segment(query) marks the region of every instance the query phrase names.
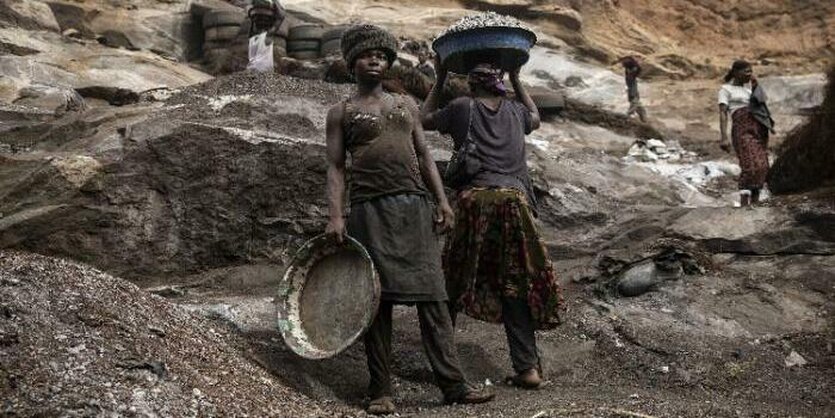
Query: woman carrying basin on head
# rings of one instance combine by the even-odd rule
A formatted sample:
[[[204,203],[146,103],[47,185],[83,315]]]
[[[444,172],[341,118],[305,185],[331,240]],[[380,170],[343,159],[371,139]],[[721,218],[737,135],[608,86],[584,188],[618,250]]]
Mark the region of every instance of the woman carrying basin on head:
[[[718,94],[718,100],[720,116],[721,147],[728,152],[732,146],[738,157],[741,170],[739,180],[740,206],[748,206],[758,202],[769,170],[768,151],[768,143],[769,131],[773,132],[774,121],[771,117],[766,103],[767,99],[765,92],[754,77],[751,64],[745,61],[739,60],[734,62],[731,68],[724,78],[724,82]],[[731,139],[728,139],[727,128],[729,114],[732,120]]]
[[[448,72],[440,62],[436,62],[437,82],[423,106],[421,113],[424,128],[452,135],[457,151],[464,144],[475,144],[474,154],[478,169],[459,184],[455,226],[445,248],[444,263],[448,290],[453,312],[462,311],[477,319],[504,324],[515,375],[509,379],[511,383],[524,388],[538,388],[542,381],[542,370],[534,330],[550,328],[558,324],[562,303],[560,290],[546,249],[541,240],[533,219],[534,197],[528,172],[525,151],[525,136],[540,126],[539,112],[519,80],[519,68],[509,74],[518,101],[508,99],[503,82],[504,72],[488,62],[474,66],[467,77],[472,96],[455,99],[442,109],[438,110],[439,100]]]

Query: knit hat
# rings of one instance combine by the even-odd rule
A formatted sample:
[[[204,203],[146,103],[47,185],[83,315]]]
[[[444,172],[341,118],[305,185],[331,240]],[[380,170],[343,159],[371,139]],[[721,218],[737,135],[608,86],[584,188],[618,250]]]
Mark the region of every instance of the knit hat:
[[[343,33],[341,40],[341,47],[344,58],[350,70],[354,68],[354,63],[358,56],[365,51],[376,49],[384,51],[390,66],[393,64],[397,56],[397,47],[398,43],[394,36],[382,28],[372,25],[359,25],[352,27]]]

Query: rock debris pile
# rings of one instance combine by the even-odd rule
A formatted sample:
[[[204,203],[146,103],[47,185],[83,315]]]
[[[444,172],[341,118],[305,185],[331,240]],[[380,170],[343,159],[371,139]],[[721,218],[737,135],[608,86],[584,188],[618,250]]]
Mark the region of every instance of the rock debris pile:
[[[240,339],[223,324],[200,317],[159,297],[147,293],[130,283],[85,266],[57,259],[14,252],[0,252],[0,396],[2,413],[14,416],[134,416],[340,416],[323,409],[309,399],[286,387],[273,376],[243,357]]]
[[[652,162],[660,160],[665,160],[671,162],[686,160],[694,160],[697,154],[683,149],[679,143],[671,140],[666,142],[658,139],[652,139],[644,140],[638,139],[629,150],[624,160],[626,162]]]

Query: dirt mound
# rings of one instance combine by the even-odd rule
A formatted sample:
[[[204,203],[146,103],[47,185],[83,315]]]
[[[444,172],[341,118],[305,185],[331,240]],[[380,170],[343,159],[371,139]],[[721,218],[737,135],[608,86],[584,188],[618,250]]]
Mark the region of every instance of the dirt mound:
[[[779,150],[779,156],[775,162],[769,174],[768,184],[771,190],[776,193],[787,193],[791,192],[809,190],[835,182],[835,116],[835,65],[828,73],[829,82],[826,88],[826,96],[824,102],[805,125],[799,127],[789,134]]]
[[[18,416],[107,416],[111,415],[214,416],[326,416],[331,415],[308,399],[290,389],[245,358],[239,338],[221,323],[202,318],[164,300],[142,291],[130,283],[84,266],[57,259],[14,252],[0,252],[0,382],[3,413]]]

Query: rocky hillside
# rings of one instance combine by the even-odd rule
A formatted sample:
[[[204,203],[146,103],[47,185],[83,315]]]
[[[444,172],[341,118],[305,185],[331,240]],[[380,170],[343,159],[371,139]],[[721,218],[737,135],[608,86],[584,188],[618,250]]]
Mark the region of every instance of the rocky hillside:
[[[186,272],[257,260],[280,261],[306,237],[324,228],[324,176],[322,139],[326,106],[347,93],[344,86],[244,73],[181,91],[163,103],[149,101],[130,106],[130,110],[106,107],[68,115],[53,122],[39,122],[18,129],[6,144],[13,153],[2,158],[5,175],[0,225],[4,246],[71,256],[120,274],[138,278],[174,272]]]
[[[459,0],[452,2],[429,0],[404,1],[396,0],[343,2],[336,0],[287,0],[282,3],[292,10],[299,10],[327,21],[346,21],[368,19],[384,23],[404,35],[430,39],[442,27],[461,15],[462,9],[494,11],[517,16],[535,25],[543,34],[543,41],[599,64],[608,65],[623,55],[634,54],[644,58],[650,76],[681,78],[702,77],[716,78],[726,70],[732,60],[741,57],[764,64],[764,72],[774,74],[800,74],[823,71],[835,49],[835,5],[827,0],[805,1],[794,0],[776,1],[752,0],[737,2],[706,0],[673,0],[661,2],[649,0],[556,0]]]
[[[327,109],[351,93],[351,85],[322,82],[330,59],[288,60],[296,76],[243,72],[214,77],[201,54],[202,17],[210,10],[242,16],[240,4],[213,0],[49,2],[14,0],[0,3],[0,297],[0,391],[4,413],[23,415],[99,414],[360,416],[367,376],[361,346],[322,362],[304,361],[290,353],[275,330],[272,296],[287,260],[305,239],[324,230],[324,122]],[[500,384],[510,367],[500,328],[464,318],[457,335],[464,366],[474,382],[496,390],[499,400],[483,407],[439,407],[430,372],[421,355],[416,319],[408,309],[397,310],[395,382],[402,414],[421,417],[545,416],[825,416],[835,409],[827,384],[833,380],[835,224],[831,187],[774,199],[749,210],[736,209],[736,159],[719,151],[715,99],[718,73],[733,56],[753,57],[771,98],[780,131],[823,109],[809,126],[826,122],[821,57],[830,47],[832,6],[827,2],[594,1],[378,1],[284,0],[297,21],[337,24],[360,19],[384,25],[402,35],[404,50],[426,40],[472,8],[499,10],[529,21],[542,36],[522,79],[540,93],[565,95],[564,105],[546,112],[542,128],[528,137],[529,161],[541,207],[539,223],[571,307],[564,327],[539,334],[549,384],[537,393],[523,393]],[[625,118],[622,77],[609,61],[624,52],[645,55],[651,78],[640,85],[650,112],[650,126]],[[827,138],[808,126],[787,141],[788,156],[811,156],[790,144],[826,144]],[[430,133],[430,150],[440,165],[450,157],[450,139]]]

